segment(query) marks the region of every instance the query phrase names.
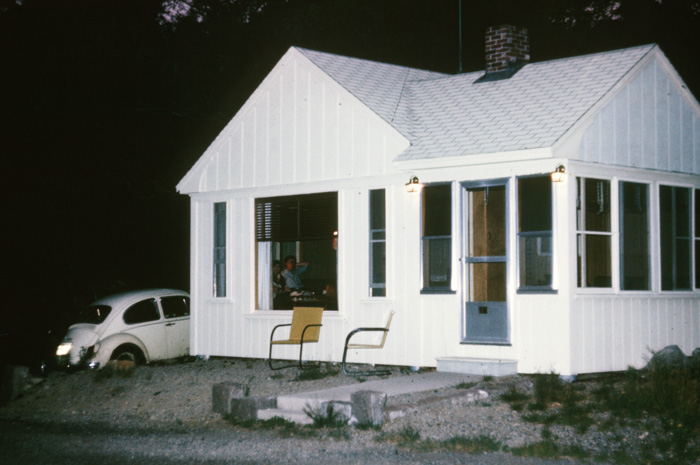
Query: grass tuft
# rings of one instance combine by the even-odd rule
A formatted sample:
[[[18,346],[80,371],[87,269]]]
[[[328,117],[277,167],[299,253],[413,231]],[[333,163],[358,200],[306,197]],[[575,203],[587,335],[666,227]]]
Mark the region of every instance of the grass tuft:
[[[334,377],[338,375],[340,371],[336,368],[333,368],[327,365],[324,370],[321,366],[314,366],[303,370],[300,370],[297,376],[292,381],[306,381],[319,380],[328,377]]]
[[[303,410],[306,415],[313,420],[313,427],[318,428],[343,428],[347,426],[347,419],[345,415],[335,410],[331,404],[325,410],[321,407],[314,407],[307,405]]]

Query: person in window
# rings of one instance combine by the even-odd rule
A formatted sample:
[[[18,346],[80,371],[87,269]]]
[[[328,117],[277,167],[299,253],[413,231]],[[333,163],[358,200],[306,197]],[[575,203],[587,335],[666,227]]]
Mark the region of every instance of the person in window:
[[[296,258],[289,254],[284,261],[284,269],[281,273],[281,275],[284,279],[285,283],[285,292],[301,292],[303,289],[303,283],[300,276],[307,270],[309,264],[306,262],[297,263]]]

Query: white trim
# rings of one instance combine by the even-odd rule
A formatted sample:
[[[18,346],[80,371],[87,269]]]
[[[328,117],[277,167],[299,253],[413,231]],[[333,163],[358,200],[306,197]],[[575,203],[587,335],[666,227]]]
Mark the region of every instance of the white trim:
[[[554,153],[551,147],[539,148],[505,152],[500,152],[462,155],[457,156],[410,160],[406,160],[394,161],[394,165],[399,169],[404,170],[411,170],[445,168],[471,166],[482,166],[502,163],[519,162],[553,158]]]

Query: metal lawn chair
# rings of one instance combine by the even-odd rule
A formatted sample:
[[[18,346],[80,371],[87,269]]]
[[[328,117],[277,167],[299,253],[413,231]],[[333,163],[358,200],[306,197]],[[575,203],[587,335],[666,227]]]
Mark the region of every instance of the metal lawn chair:
[[[368,327],[355,329],[349,333],[346,339],[344,349],[342,361],[342,370],[346,375],[359,376],[382,375],[390,374],[390,370],[386,369],[376,369],[368,371],[351,371],[347,369],[347,353],[349,349],[379,349],[383,348],[388,334],[391,322],[395,312],[391,311],[389,315],[388,320],[385,327]],[[351,338],[355,335],[362,332],[382,332],[381,341],[377,344],[354,344],[350,343]]]
[[[318,342],[320,333],[321,322],[324,309],[321,307],[294,307],[291,324],[281,324],[274,327],[270,337],[269,356],[268,363],[271,369],[275,370],[297,366],[294,364],[290,364],[273,368],[272,357],[272,349],[274,345],[300,345],[299,358],[299,368],[303,369],[302,358],[303,345],[306,343],[313,343]],[[290,327],[289,335],[287,339],[279,340],[274,340],[275,331],[281,327]]]

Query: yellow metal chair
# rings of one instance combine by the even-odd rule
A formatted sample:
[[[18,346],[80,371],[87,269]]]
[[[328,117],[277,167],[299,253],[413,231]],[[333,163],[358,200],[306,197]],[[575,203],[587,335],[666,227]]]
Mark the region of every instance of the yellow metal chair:
[[[277,370],[296,366],[295,364],[273,367],[272,360],[272,349],[273,345],[300,345],[299,362],[299,368],[303,369],[302,358],[303,344],[318,342],[320,333],[321,322],[324,308],[320,307],[294,307],[291,324],[281,324],[274,327],[270,337],[269,355],[268,364],[272,370]],[[288,339],[282,340],[274,340],[274,335],[277,328],[291,326]]]
[[[358,376],[378,375],[389,374],[391,370],[383,369],[377,369],[369,371],[350,371],[347,369],[346,362],[348,349],[379,349],[383,348],[388,334],[391,322],[395,312],[391,311],[389,315],[387,323],[385,327],[375,327],[359,328],[355,329],[349,333],[346,339],[343,353],[342,366],[343,373],[347,375]],[[356,334],[362,332],[383,332],[380,343],[378,344],[351,344],[350,339]]]

